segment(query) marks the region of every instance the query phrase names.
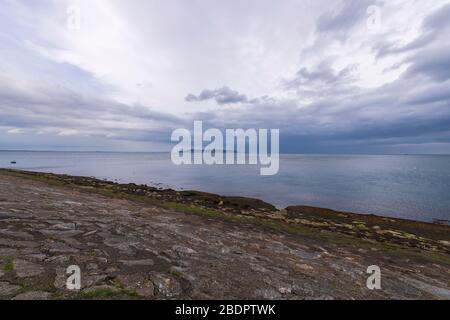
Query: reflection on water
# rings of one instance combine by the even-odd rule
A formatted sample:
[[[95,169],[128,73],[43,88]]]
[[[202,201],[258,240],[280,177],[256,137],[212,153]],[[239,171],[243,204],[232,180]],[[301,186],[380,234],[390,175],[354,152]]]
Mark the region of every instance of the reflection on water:
[[[222,194],[257,197],[281,207],[294,204],[302,204],[358,212],[369,213],[429,221],[436,219],[450,220],[450,156],[376,155],[280,155],[280,174],[273,176],[259,176],[259,166],[238,165],[226,166],[209,166],[205,165],[173,166],[168,153],[104,153],[82,152],[0,152],[0,167],[85,176],[89,176],[116,181],[171,187],[177,189],[193,189]],[[18,161],[13,166],[10,161]]]

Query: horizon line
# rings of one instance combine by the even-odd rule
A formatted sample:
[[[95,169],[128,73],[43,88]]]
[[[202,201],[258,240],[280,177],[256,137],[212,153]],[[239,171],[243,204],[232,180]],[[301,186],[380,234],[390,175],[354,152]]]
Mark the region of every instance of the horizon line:
[[[279,154],[284,155],[393,155],[416,156],[450,156],[450,153],[374,153],[354,152],[332,153],[322,152],[324,153],[310,152],[279,152]],[[150,153],[171,153],[171,151],[112,151],[90,150],[32,150],[22,149],[16,150],[4,149],[0,149],[0,152],[41,152],[68,153],[143,153],[141,154]],[[193,150],[194,152],[203,151],[205,150]],[[227,150],[221,150],[225,152]],[[246,154],[249,152],[245,152]]]

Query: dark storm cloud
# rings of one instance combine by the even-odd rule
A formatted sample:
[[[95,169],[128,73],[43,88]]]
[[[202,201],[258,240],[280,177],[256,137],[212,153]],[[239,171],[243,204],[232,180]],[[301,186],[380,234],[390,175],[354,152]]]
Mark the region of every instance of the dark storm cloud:
[[[247,96],[229,88],[226,86],[221,88],[213,90],[206,89],[201,92],[198,96],[192,95],[194,94],[190,94],[184,99],[188,102],[203,101],[214,99],[219,105],[240,103],[247,102],[248,100]]]

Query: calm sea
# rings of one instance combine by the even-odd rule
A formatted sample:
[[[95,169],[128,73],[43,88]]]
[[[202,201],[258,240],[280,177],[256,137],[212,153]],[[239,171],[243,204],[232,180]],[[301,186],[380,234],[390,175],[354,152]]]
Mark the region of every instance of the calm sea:
[[[0,167],[85,176],[89,176],[121,182],[132,182],[183,190],[192,189],[228,195],[246,196],[259,198],[280,207],[297,204],[316,206],[342,210],[427,221],[435,219],[450,220],[450,156],[412,155],[281,155],[279,174],[274,176],[259,176],[259,166],[208,166],[204,165],[188,166],[176,166],[172,164],[169,153],[106,153],[84,152],[6,152],[0,152]],[[9,163],[16,160],[15,166]]]

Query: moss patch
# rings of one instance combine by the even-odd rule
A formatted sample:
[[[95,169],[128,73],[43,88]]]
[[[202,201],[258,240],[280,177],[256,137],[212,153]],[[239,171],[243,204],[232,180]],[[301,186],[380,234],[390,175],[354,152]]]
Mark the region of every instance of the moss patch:
[[[6,261],[6,262],[3,266],[3,271],[6,273],[12,272],[14,269],[14,267],[12,261]]]

